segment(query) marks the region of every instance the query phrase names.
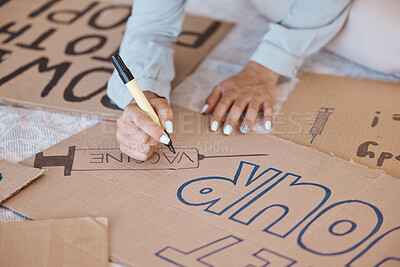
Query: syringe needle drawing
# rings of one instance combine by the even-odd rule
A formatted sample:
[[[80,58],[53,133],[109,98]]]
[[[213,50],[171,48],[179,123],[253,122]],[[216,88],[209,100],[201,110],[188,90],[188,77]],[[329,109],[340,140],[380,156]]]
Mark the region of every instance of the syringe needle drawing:
[[[64,176],[70,176],[72,172],[106,171],[129,170],[170,170],[195,169],[199,167],[199,162],[205,159],[212,158],[226,158],[261,157],[268,156],[268,154],[244,154],[222,155],[206,155],[200,154],[196,148],[176,148],[177,154],[170,153],[168,149],[158,149],[148,161],[140,161],[133,159],[122,153],[119,149],[113,148],[77,148],[74,146],[69,146],[67,155],[49,156],[45,156],[42,151],[36,155],[34,162],[34,167],[38,168],[60,166],[64,167]]]
[[[321,135],[324,128],[329,118],[329,116],[334,112],[330,112],[331,110],[333,111],[334,109],[335,108],[330,108],[320,107],[321,110],[319,111],[314,123],[309,133],[312,137],[312,139],[310,143],[313,143],[314,140],[317,135]]]

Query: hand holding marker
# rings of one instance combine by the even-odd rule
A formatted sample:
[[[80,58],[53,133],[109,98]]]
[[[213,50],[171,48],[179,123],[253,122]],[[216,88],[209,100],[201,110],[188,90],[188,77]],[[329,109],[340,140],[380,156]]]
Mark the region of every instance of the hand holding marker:
[[[139,87],[131,72],[124,63],[121,57],[116,53],[111,56],[111,60],[119,75],[122,80],[132,95],[135,101],[141,110],[145,112],[151,119],[155,123],[162,128],[161,122],[153,108],[142,91]],[[161,142],[168,147],[171,152],[176,153],[168,134],[164,129],[166,135],[162,135],[159,140]]]

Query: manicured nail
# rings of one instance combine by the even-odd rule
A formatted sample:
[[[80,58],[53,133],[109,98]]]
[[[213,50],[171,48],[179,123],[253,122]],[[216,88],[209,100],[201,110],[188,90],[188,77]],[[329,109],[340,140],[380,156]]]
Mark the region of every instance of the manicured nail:
[[[226,125],[224,128],[223,134],[224,133],[226,135],[230,135],[232,131],[232,126],[230,125]]]
[[[247,133],[248,129],[248,125],[246,124],[241,127],[241,132],[243,133]]]
[[[219,123],[217,122],[219,121],[213,121],[211,125],[211,131],[212,131],[216,132],[218,128]]]
[[[202,108],[200,112],[202,114],[207,110],[208,106],[208,104],[205,104]]]
[[[271,120],[270,122],[269,120],[265,122],[265,128],[269,134],[270,130],[271,132]]]
[[[171,142],[169,137],[166,135],[162,135],[160,139],[160,140],[163,144],[167,145]]]
[[[165,123],[166,130],[168,133],[172,133],[173,131],[173,125],[171,121],[167,120]]]

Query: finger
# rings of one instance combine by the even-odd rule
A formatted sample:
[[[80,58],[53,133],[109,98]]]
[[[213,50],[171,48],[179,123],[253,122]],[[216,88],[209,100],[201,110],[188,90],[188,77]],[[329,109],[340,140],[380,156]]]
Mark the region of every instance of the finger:
[[[211,125],[210,126],[212,131],[214,131],[214,132],[218,130],[219,125],[221,125],[222,120],[225,115],[227,111],[231,106],[233,102],[233,98],[232,98],[228,96],[223,96],[217,104],[213,112],[212,117],[210,121]]]
[[[269,100],[265,101],[263,105],[264,119],[263,123],[264,127],[268,133],[271,132],[273,119],[273,105],[268,101]]]
[[[120,150],[125,154],[132,158],[139,160],[144,161],[148,160],[152,155],[154,151],[153,150],[148,153],[143,153],[135,149],[129,147],[123,144],[120,145]]]
[[[170,138],[165,134],[164,130],[149,117],[146,113],[141,110],[135,105],[128,105],[125,109],[124,114],[131,120],[143,131],[150,136],[155,140],[164,144],[169,144],[170,142]]]
[[[232,130],[235,130],[237,126],[239,120],[241,116],[249,101],[250,100],[244,99],[246,100],[236,100],[233,104],[225,121],[225,123],[223,129],[223,133],[226,135],[230,135],[232,132]]]
[[[137,141],[136,139],[122,131],[123,130],[118,130],[116,136],[117,139],[119,143],[126,146],[130,148],[138,151],[144,153],[149,153],[151,150],[152,152],[153,147],[151,144],[147,143],[142,143]]]
[[[134,123],[129,116],[121,116],[117,121],[117,134],[123,134],[127,136],[129,136],[129,141],[132,142],[136,142],[145,144],[154,145],[157,143],[154,139],[142,130],[136,125]]]
[[[245,134],[246,133],[252,128],[257,117],[260,109],[261,107],[261,105],[256,102],[250,102],[247,108],[246,113],[240,128],[240,131]]]
[[[221,86],[220,84],[215,87],[214,88],[206,100],[206,104],[202,107],[200,114],[201,113],[207,114],[213,111],[216,105],[220,99],[222,94],[222,84]]]
[[[173,112],[167,100],[163,98],[156,98],[151,101],[151,105],[152,105],[159,118],[161,123],[169,134],[173,132]]]

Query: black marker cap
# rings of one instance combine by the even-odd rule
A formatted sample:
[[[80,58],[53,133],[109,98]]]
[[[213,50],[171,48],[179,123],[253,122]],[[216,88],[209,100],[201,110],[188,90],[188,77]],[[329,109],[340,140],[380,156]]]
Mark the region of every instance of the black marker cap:
[[[125,64],[122,59],[117,52],[110,57],[110,58],[115,68],[119,74],[120,77],[125,84],[129,82],[134,79],[133,75],[132,74]]]

